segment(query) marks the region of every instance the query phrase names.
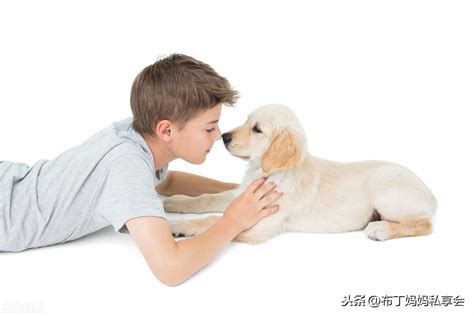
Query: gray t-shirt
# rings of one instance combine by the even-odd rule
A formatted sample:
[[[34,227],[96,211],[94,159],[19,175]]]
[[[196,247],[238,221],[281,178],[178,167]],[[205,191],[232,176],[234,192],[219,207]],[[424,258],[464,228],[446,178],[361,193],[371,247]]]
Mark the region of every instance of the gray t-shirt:
[[[40,160],[31,167],[25,164],[8,161],[0,162],[0,251],[18,251],[61,243],[79,238],[112,224],[115,231],[124,233],[128,232],[124,223],[130,219],[142,216],[156,216],[165,218],[164,208],[154,188],[166,177],[168,164],[156,172],[151,151],[141,135],[131,127],[132,117],[115,123],[92,136],[86,142],[63,153],[53,160]]]

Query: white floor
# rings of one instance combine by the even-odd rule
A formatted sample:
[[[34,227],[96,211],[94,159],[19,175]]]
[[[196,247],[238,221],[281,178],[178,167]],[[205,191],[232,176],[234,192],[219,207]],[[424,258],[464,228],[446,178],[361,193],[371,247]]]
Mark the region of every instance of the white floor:
[[[365,315],[375,313],[424,315],[427,311],[432,315],[466,315],[472,311],[473,286],[472,259],[468,245],[470,223],[452,217],[443,206],[435,220],[435,231],[431,236],[378,242],[367,239],[362,232],[340,234],[288,234],[279,236],[264,244],[255,246],[232,243],[206,268],[178,287],[170,288],[155,279],[129,235],[115,233],[110,227],[78,240],[61,245],[26,251],[22,253],[0,253],[0,295],[3,299],[0,311],[7,312],[33,311],[51,315],[76,315],[93,313],[151,315],[170,313],[181,315],[204,312],[208,315],[240,315],[279,314],[314,315],[321,311],[334,315],[345,313]],[[414,295],[460,296],[466,300],[464,307],[419,307],[405,306],[406,298],[402,298],[402,307],[369,307],[343,306],[342,301],[348,296],[365,295],[366,300],[373,295],[405,296]]]

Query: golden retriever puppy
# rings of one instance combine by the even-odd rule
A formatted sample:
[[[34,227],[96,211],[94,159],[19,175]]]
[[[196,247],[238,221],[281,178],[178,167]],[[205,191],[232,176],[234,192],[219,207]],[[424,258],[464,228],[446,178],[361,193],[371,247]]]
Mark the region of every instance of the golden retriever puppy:
[[[166,212],[195,213],[224,212],[229,203],[247,187],[255,179],[266,176],[277,185],[278,191],[286,193],[276,202],[280,205],[280,211],[263,219],[250,229],[245,231],[236,237],[236,241],[251,243],[261,243],[278,234],[285,232],[301,232],[326,233],[347,232],[365,229],[365,233],[369,238],[379,241],[402,237],[428,235],[432,230],[431,219],[437,207],[436,199],[423,182],[411,171],[397,164],[380,161],[369,161],[346,163],[340,163],[317,158],[308,153],[304,130],[296,116],[288,107],[279,105],[269,105],[258,108],[249,115],[247,121],[243,125],[232,130],[222,136],[226,148],[234,156],[248,160],[249,165],[239,189],[213,194],[205,194],[198,197],[190,197],[179,195],[173,196],[163,201]],[[171,230],[175,236],[189,236],[202,233],[215,223],[219,216],[208,217],[186,220],[169,221]]]

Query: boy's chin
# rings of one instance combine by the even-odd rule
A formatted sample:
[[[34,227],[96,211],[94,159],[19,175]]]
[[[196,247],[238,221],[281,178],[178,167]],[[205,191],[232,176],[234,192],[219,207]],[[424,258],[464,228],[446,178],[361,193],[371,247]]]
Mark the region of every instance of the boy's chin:
[[[206,156],[202,156],[204,157],[198,157],[191,159],[183,159],[190,163],[195,165],[199,165],[204,163],[206,159]]]

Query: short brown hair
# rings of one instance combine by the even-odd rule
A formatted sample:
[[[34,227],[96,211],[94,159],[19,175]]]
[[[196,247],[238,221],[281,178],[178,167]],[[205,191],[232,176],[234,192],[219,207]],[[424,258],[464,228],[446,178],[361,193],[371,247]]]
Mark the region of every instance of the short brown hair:
[[[238,97],[238,92],[231,87],[227,79],[217,74],[210,66],[191,57],[180,54],[173,54],[150,65],[141,71],[135,79],[132,86],[130,100],[133,117],[133,128],[140,133],[155,135],[156,124],[160,121],[166,119],[178,124],[179,129],[183,127],[186,122],[194,117],[200,112],[214,107],[219,103],[230,106],[234,105]]]

